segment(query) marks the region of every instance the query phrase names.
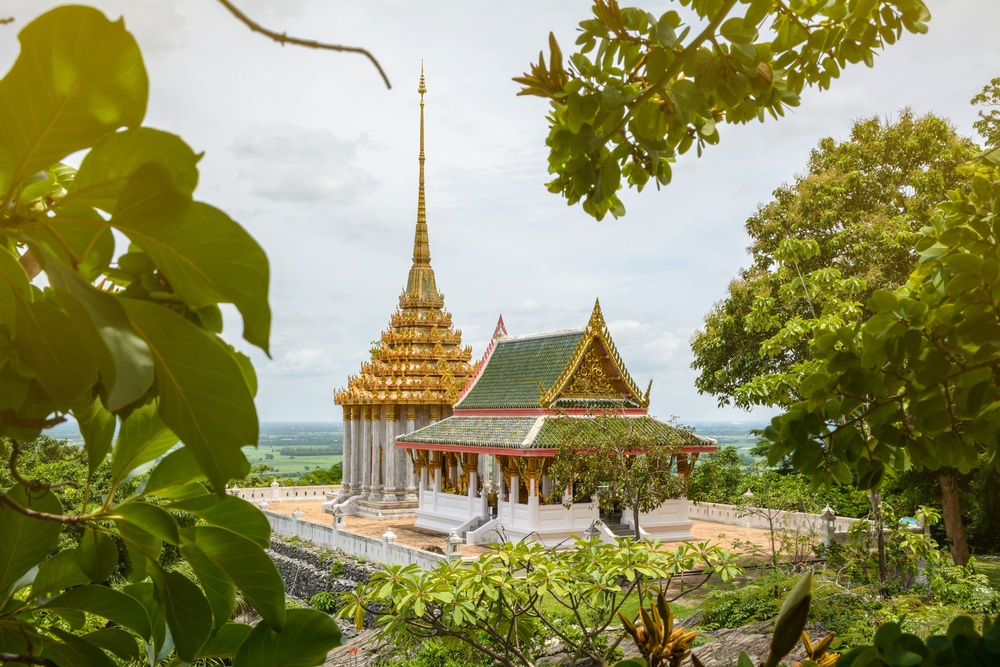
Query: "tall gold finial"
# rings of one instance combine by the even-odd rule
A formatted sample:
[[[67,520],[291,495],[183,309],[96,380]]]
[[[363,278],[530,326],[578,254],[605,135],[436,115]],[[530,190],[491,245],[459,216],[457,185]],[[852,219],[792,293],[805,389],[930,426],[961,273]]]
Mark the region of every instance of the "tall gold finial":
[[[420,78],[417,91],[420,95],[420,126],[419,149],[419,174],[417,224],[414,242],[413,260],[414,264],[430,264],[429,242],[426,217],[425,184],[424,107],[424,96],[426,90],[423,61],[422,61]]]

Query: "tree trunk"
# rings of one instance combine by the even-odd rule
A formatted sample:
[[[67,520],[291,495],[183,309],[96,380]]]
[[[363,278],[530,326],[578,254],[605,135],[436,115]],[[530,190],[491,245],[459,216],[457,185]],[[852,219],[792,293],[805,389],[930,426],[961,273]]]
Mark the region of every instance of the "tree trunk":
[[[879,489],[872,489],[869,493],[870,502],[873,510],[873,518],[875,526],[879,569],[879,574],[881,586],[881,596],[888,599],[889,595],[887,584],[888,578],[884,533],[884,524],[881,509],[881,493]]]
[[[638,500],[639,499],[635,498],[632,504],[632,509],[634,533],[634,539],[637,541],[641,539],[640,527],[639,522],[639,511]]]
[[[937,475],[941,493],[942,515],[948,539],[950,543],[950,552],[955,565],[963,566],[968,563],[970,556],[962,520],[958,484],[953,474],[949,472],[942,472]]]

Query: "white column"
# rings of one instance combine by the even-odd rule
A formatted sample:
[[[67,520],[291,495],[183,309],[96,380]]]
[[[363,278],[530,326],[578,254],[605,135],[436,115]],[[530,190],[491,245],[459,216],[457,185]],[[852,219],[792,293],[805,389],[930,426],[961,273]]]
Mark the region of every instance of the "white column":
[[[397,468],[397,451],[395,443],[395,429],[397,414],[395,405],[386,405],[385,439],[383,444],[384,458],[384,487],[382,497],[384,501],[395,501],[397,488],[396,478]]]
[[[351,465],[352,471],[350,492],[352,496],[359,494],[362,486],[363,454],[361,450],[362,434],[362,406],[352,406],[352,412],[351,453],[352,459]]]
[[[382,501],[382,470],[383,462],[382,449],[381,406],[371,406],[370,424],[371,440],[371,482],[368,500],[373,501]]]
[[[406,480],[405,496],[404,501],[411,502],[418,500],[414,468],[408,460],[406,466],[407,473]],[[406,434],[412,433],[415,429],[415,410],[414,406],[410,405],[406,407]],[[420,490],[422,491],[427,488],[427,481],[425,475],[426,469],[421,472]]]
[[[370,407],[366,405],[361,407],[362,413],[362,429],[360,447],[362,454],[362,468],[360,481],[361,485],[359,491],[362,496],[367,497],[371,490],[372,470],[371,445],[371,414]]]
[[[345,494],[349,493],[353,477],[351,449],[352,418],[353,408],[345,405],[343,408],[343,423],[344,427],[343,436],[342,474],[341,493]]]

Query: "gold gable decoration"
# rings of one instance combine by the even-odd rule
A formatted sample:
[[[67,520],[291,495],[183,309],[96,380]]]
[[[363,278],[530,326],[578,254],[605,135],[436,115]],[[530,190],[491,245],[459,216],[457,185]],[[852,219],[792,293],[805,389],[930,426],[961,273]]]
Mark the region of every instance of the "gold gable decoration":
[[[634,402],[638,407],[647,408],[649,404],[649,387],[643,395],[628,372],[611,338],[597,299],[589,320],[569,362],[558,379],[548,391],[541,391],[541,407],[548,408],[560,399],[591,400],[617,400]]]

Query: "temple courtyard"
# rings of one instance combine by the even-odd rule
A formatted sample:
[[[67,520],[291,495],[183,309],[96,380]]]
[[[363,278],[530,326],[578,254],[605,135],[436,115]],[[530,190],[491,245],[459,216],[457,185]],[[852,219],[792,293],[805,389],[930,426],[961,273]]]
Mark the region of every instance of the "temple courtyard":
[[[390,527],[397,537],[397,543],[419,549],[425,549],[430,546],[443,547],[446,534],[414,526],[415,518],[389,521],[352,516],[347,516],[342,530],[373,538],[380,538]],[[691,529],[695,542],[710,541],[726,548],[733,548],[733,544],[751,542],[761,547],[769,546],[768,530],[695,520]],[[297,503],[275,503],[270,506],[269,511],[290,516],[298,508],[303,514],[301,520],[326,526],[330,525],[332,517],[321,509],[321,500]],[[462,552],[464,557],[473,557],[488,551],[488,547],[483,545],[462,545]],[[663,542],[666,547],[677,546],[681,542]]]

